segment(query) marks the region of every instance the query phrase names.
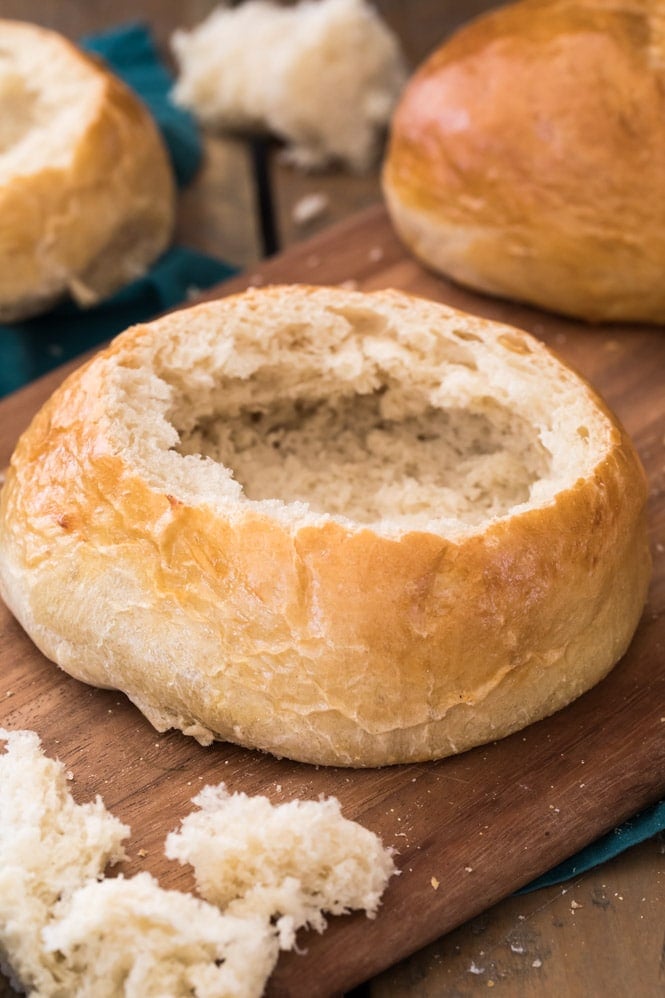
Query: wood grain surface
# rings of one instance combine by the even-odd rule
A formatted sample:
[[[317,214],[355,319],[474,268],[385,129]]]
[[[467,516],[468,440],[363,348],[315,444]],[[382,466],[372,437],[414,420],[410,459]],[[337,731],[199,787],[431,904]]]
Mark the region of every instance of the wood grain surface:
[[[274,800],[335,794],[347,816],[360,820],[398,850],[401,875],[391,881],[378,917],[372,921],[359,914],[332,920],[326,933],[300,939],[307,952],[282,956],[268,989],[273,996],[324,996],[340,993],[370,978],[484,910],[665,793],[665,423],[663,407],[665,340],[662,329],[583,326],[515,305],[473,295],[429,273],[408,257],[394,236],[383,209],[377,205],[218,289],[221,295],[251,284],[297,281],[325,284],[350,282],[362,289],[394,286],[521,326],[551,345],[590,380],[620,416],[636,443],[651,481],[649,512],[654,554],[654,576],[647,608],[630,650],[605,681],[562,712],[508,739],[438,763],[364,771],[325,769],[282,761],[224,744],[205,749],[175,733],[158,735],[121,694],[85,687],[45,661],[4,608],[0,613],[0,699],[3,725],[36,729],[49,753],[59,756],[74,775],[72,790],[79,801],[101,792],[108,807],[133,828],[127,874],[148,868],[165,886],[190,888],[189,873],[163,857],[163,838],[189,810],[189,801],[203,783],[225,781],[230,789],[266,794]],[[0,461],[6,463],[19,433],[65,372],[61,369],[0,403]]]

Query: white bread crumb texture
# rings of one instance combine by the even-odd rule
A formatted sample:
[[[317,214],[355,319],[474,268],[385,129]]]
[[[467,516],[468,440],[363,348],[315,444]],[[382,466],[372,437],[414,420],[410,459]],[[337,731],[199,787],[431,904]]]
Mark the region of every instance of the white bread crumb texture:
[[[304,169],[319,168],[334,160],[360,172],[369,168],[378,156],[381,134],[385,129],[408,75],[397,38],[366,0],[305,0],[288,8],[262,0],[252,0],[233,9],[221,4],[195,30],[175,32],[171,43],[179,68],[173,95],[176,102],[192,110],[205,125],[223,129],[265,129],[287,142],[287,158]]]
[[[0,756],[0,795],[3,819],[0,825],[0,962],[18,989],[45,998],[69,998],[73,995],[95,998],[185,998],[252,998],[261,995],[281,950],[294,948],[298,928],[325,929],[324,913],[340,914],[361,908],[374,917],[387,882],[396,871],[392,854],[371,831],[343,817],[336,799],[271,804],[267,798],[227,792],[225,786],[207,787],[193,800],[198,806],[166,840],[166,856],[193,865],[200,897],[163,888],[147,871],[132,877],[105,877],[106,868],[127,858],[122,844],[131,831],[107,811],[101,799],[78,805],[70,794],[64,765],[45,756],[35,732],[0,730],[6,749]]]
[[[364,909],[370,918],[375,916],[386,882],[395,870],[391,853],[383,847],[378,837],[361,825],[343,818],[339,802],[333,798],[317,801],[293,800],[274,807],[266,797],[249,797],[242,793],[229,794],[224,786],[205,788],[193,801],[201,809],[184,818],[179,831],[168,836],[165,849],[167,857],[193,866],[200,896],[233,914],[275,919],[281,949],[292,949],[299,928],[309,927],[321,932],[327,927],[323,912],[342,915],[354,909]]]

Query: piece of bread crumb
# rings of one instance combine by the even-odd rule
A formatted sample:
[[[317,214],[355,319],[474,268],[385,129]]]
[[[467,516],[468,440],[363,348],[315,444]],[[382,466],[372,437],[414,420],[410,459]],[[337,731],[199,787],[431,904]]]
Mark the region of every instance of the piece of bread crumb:
[[[121,877],[88,882],[61,905],[43,933],[46,953],[57,956],[66,970],[66,989],[59,994],[97,998],[186,998],[260,998],[279,953],[274,931],[263,918],[236,918],[187,893],[163,889],[147,871],[126,879]]]
[[[176,31],[171,42],[180,71],[173,95],[176,102],[192,110],[205,125],[223,129],[267,130],[287,142],[287,158],[302,168],[318,168],[334,160],[361,172],[369,168],[377,158],[381,137],[408,76],[398,39],[366,0],[308,0],[286,7],[259,0],[252,0],[234,8],[220,6],[192,31]]]
[[[356,822],[343,818],[339,801],[334,798],[315,801],[292,800],[275,806],[265,797],[231,793],[222,785],[205,787],[192,801],[200,808],[183,819],[179,830],[167,836],[165,850],[167,857],[193,866],[198,890],[201,896],[232,914],[275,920],[281,949],[293,948],[298,928],[311,927],[322,933],[326,926],[325,913],[339,915],[363,908],[369,917],[374,917],[389,878],[397,872],[391,850],[384,848],[379,837]]]
[[[93,801],[78,805],[70,794],[65,767],[58,761],[50,759],[43,754],[38,736],[34,732],[0,730],[0,740],[5,741],[5,751],[0,753],[0,799],[2,803],[2,820],[0,824],[0,961],[5,969],[9,967],[13,978],[42,996],[58,993],[61,977],[61,961],[56,953],[47,954],[43,948],[41,934],[53,916],[53,908],[60,898],[64,904],[80,886],[102,876],[106,867],[126,858],[122,842],[129,834],[129,828],[108,812],[99,796]]]
[[[328,210],[329,204],[329,200],[325,194],[314,192],[305,195],[295,202],[292,211],[292,218],[295,224],[300,226],[305,225],[321,216]]]
[[[392,855],[372,832],[342,817],[338,800],[291,802],[273,807],[266,798],[227,793],[224,785],[206,788],[193,800],[202,809],[189,815],[167,840],[167,855],[193,864],[208,901],[183,892],[163,889],[147,871],[132,877],[104,877],[105,869],[127,857],[122,844],[130,830],[106,809],[100,797],[79,806],[70,794],[64,765],[45,756],[35,732],[0,730],[6,749],[0,756],[0,964],[17,988],[47,998],[260,998],[281,948],[293,948],[298,927],[325,928],[324,912],[338,914],[360,907],[373,917],[389,877],[396,872]]]

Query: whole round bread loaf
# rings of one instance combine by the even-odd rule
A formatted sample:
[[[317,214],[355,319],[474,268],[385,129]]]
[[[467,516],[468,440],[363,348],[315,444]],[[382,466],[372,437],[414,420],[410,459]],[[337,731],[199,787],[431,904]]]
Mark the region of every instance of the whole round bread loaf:
[[[372,766],[441,757],[507,734],[564,706],[603,677],[625,651],[642,613],[650,571],[644,516],[646,489],[642,468],[627,435],[587,384],[526,333],[400,293],[286,286],[252,291],[178,312],[127,331],[58,388],[17,444],[0,501],[0,589],[7,604],[43,653],[84,682],[123,690],[158,729],[178,728],[205,744],[215,737],[311,763]]]
[[[60,35],[28,23],[0,20],[0,322],[22,319],[45,311],[68,292],[82,306],[92,305],[143,273],[170,241],[174,220],[174,182],[167,154],[155,124],[143,103],[118,79]]]
[[[662,4],[631,0],[530,0],[502,7],[469,23],[441,45],[412,77],[395,112],[382,182],[390,215],[406,246],[427,265],[471,288],[587,320],[665,323],[665,35]]]

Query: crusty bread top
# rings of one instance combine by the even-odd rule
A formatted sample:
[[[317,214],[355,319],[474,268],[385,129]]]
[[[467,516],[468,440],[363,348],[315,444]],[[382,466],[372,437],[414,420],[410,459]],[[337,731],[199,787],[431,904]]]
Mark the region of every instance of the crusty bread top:
[[[471,287],[589,320],[665,322],[665,35],[662,4],[645,0],[529,0],[504,6],[469,23],[439,47],[412,76],[394,116],[383,181],[390,213],[406,244],[426,263]]]
[[[143,103],[97,59],[87,56],[59,34],[27,23],[0,20],[0,321],[22,318],[44,311],[68,291],[80,305],[90,305],[141,274],[170,241],[174,217],[175,184],[168,155],[155,124]]]

